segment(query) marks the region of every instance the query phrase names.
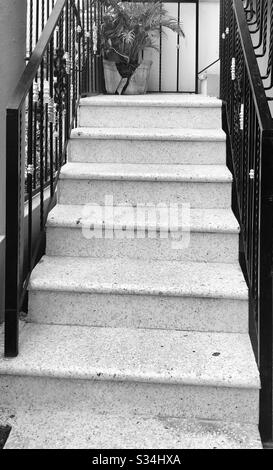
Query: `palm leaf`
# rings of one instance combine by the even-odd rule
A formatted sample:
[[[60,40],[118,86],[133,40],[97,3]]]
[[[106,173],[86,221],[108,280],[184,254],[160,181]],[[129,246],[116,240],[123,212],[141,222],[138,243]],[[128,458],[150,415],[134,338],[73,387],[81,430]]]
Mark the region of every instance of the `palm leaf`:
[[[160,33],[164,34],[164,29],[169,29],[179,35],[184,36],[182,24],[174,18],[169,16],[167,11],[160,1],[156,1],[138,2],[134,1],[128,2],[121,2],[117,0],[101,0],[105,7],[105,11],[101,28],[101,43],[102,51],[106,56],[114,52],[120,59],[130,63],[138,61],[139,53],[147,48],[152,48],[158,50],[157,42],[153,36],[158,37]]]

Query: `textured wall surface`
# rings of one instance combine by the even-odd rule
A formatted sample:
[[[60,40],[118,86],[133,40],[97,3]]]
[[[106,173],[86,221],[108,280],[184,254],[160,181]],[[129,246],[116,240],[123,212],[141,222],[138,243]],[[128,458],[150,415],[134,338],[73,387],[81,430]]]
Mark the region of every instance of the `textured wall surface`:
[[[5,123],[5,110],[7,106],[9,98],[24,68],[25,46],[26,10],[26,0],[0,0],[0,42],[1,46],[0,59],[0,321],[3,317],[3,272],[4,268],[3,243],[1,243],[1,238],[5,233],[5,136],[6,132]]]

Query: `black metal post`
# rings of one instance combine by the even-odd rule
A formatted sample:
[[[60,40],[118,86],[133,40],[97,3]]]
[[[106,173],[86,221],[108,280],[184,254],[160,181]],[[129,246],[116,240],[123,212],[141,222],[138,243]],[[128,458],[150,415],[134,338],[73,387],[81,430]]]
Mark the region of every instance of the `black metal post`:
[[[261,208],[260,231],[260,292],[259,305],[260,309],[259,322],[259,361],[261,378],[260,409],[260,430],[263,442],[273,444],[273,372],[272,368],[273,364],[273,286],[272,282],[273,234],[273,131],[271,137],[263,136],[262,153],[261,178]]]
[[[20,139],[21,134],[19,130],[20,126],[19,111],[9,110],[7,116],[7,154],[8,156],[6,168],[6,252],[5,275],[5,283],[6,287],[5,296],[5,357],[16,357],[18,353],[19,318],[20,304],[20,260],[21,252],[20,233],[22,229],[21,204],[21,173],[20,148],[21,144]]]
[[[198,89],[199,85],[198,81],[199,63],[199,0],[197,0],[196,3],[196,42],[195,61],[195,68],[196,72],[195,79],[195,93],[198,94]]]

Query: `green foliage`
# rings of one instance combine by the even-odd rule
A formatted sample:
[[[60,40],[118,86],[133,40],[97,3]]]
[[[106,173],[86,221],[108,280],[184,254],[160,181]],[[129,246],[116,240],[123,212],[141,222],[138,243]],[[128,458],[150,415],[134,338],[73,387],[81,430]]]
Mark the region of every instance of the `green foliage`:
[[[161,2],[121,2],[117,0],[102,0],[105,7],[101,29],[101,46],[104,57],[117,63],[123,64],[134,70],[138,65],[140,54],[145,48],[152,48],[158,50],[157,44],[160,33],[164,33],[164,28],[167,28],[184,37],[184,34],[181,26],[175,18],[170,17]]]

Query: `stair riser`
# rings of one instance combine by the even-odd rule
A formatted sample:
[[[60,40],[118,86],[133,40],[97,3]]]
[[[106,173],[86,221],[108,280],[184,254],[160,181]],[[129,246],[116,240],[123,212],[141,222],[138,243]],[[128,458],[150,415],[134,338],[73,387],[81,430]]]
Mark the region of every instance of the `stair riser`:
[[[170,182],[148,181],[127,181],[121,180],[117,181],[105,180],[79,180],[61,179],[59,185],[59,204],[105,204],[105,196],[113,197],[113,204],[154,204],[163,203],[167,204],[172,203],[190,204],[191,208],[229,208],[231,203],[231,183],[205,182],[206,183],[194,182]]]
[[[179,236],[173,235],[173,242],[169,239],[162,239],[161,235],[167,236],[165,231],[162,235],[150,231],[145,237],[145,232],[142,231],[137,233],[130,231],[125,232],[121,231],[115,231],[115,240],[107,239],[101,230],[96,231],[96,235],[91,240],[91,236],[95,233],[87,228],[82,229],[84,230],[73,228],[59,228],[47,227],[47,247],[46,254],[52,256],[85,256],[104,258],[121,258],[174,260],[189,261],[234,263],[238,261],[238,234],[229,234],[199,233],[197,232],[185,233]],[[178,241],[181,245],[181,249],[175,248]],[[126,238],[121,239],[122,236]]]
[[[182,107],[146,106],[137,107],[132,105],[128,107],[118,106],[81,106],[79,114],[80,127],[113,128],[164,128],[176,128],[180,129],[185,128],[201,129],[205,128],[214,129],[218,129],[222,127],[221,120],[221,108],[214,108],[198,107],[186,108]]]
[[[206,164],[225,165],[226,161],[225,150],[226,152],[225,142],[197,142],[191,141],[187,142],[171,141],[151,141],[132,140],[128,138],[127,140],[117,139],[71,139],[69,149],[69,162],[112,163],[173,164],[198,164],[196,165]]]
[[[59,411],[70,408],[77,409],[92,409],[98,413],[121,414],[130,413],[148,416],[193,417],[204,419],[224,420],[228,422],[258,423],[258,391],[253,389],[222,388],[206,386],[174,385],[147,383],[121,382],[63,379],[35,377],[16,377],[0,376],[1,407],[9,407],[11,413],[20,407],[24,408],[36,406],[41,408],[50,407]]]
[[[146,328],[193,331],[248,333],[248,301],[233,299],[159,296],[151,295],[128,295],[94,293],[53,291],[29,291],[29,305],[28,320],[36,323],[59,324],[100,327]]]

